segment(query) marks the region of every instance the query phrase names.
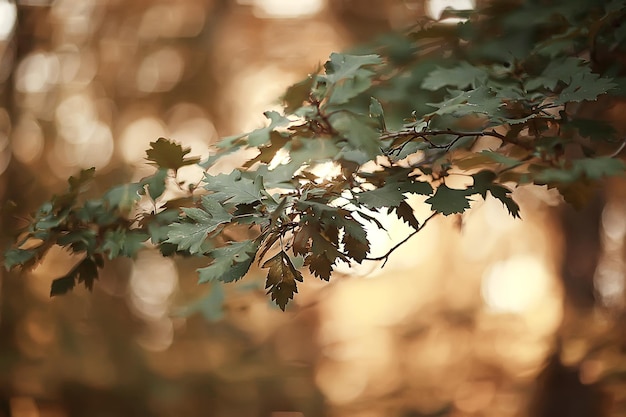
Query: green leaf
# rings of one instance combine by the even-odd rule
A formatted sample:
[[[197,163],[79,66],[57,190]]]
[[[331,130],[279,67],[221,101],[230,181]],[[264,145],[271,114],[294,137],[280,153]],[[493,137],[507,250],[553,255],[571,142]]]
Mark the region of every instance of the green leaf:
[[[156,214],[144,216],[140,223],[143,228],[148,230],[153,244],[158,245],[167,240],[170,227],[170,225],[180,220],[178,209],[167,209]]]
[[[500,114],[499,111],[503,104],[502,100],[486,86],[482,86],[473,90],[457,93],[457,95],[447,100],[440,103],[428,103],[429,106],[435,107],[438,109],[430,114],[436,114],[442,116],[447,114],[457,117],[479,114],[483,114],[494,117]]]
[[[69,186],[69,191],[72,193],[76,193],[80,192],[83,188],[85,186],[94,178],[95,174],[95,168],[92,168],[81,170],[78,177],[71,176],[68,180]]]
[[[69,246],[73,252],[86,252],[90,254],[94,253],[97,247],[97,234],[95,230],[89,229],[84,229],[76,228],[68,233],[58,237],[57,242],[60,246]]]
[[[316,80],[317,74],[312,74],[305,79],[287,88],[286,92],[282,98],[285,108],[285,112],[290,113],[294,112],[309,100],[311,90]]]
[[[578,74],[583,73],[590,73],[591,70],[588,62],[580,58],[572,57],[556,59],[551,60],[539,77],[531,78],[525,83],[525,88],[529,91],[535,90],[541,87],[554,91],[559,83],[570,84],[573,77]]]
[[[189,317],[195,314],[199,313],[207,320],[211,322],[216,322],[223,318],[224,314],[224,309],[225,293],[222,282],[213,282],[210,286],[209,291],[196,300],[189,303],[186,303],[175,311],[174,314],[179,317]]]
[[[519,213],[520,209],[519,205],[510,197],[511,190],[503,186],[493,184],[489,189],[491,195],[502,202],[506,207],[511,215],[515,218],[521,218]]]
[[[252,263],[259,248],[260,242],[253,240],[246,240],[241,242],[232,242],[227,246],[215,249],[210,252],[210,256],[215,260],[209,266],[198,269],[199,277],[199,283],[203,283],[218,280],[226,283],[236,281],[242,278],[248,271]]]
[[[120,228],[114,230],[109,230],[105,233],[102,248],[103,252],[108,252],[109,260],[119,256],[134,257],[138,251],[144,247],[144,242],[147,241],[150,236],[144,232],[136,230],[128,230]]]
[[[148,194],[152,200],[155,200],[162,195],[165,190],[166,186],[166,181],[168,174],[167,169],[162,168],[157,170],[155,174],[152,175],[141,180],[139,184],[141,188],[140,192],[143,194],[144,192],[144,187],[147,186]]]
[[[108,208],[103,202],[102,200],[90,200],[85,202],[83,206],[75,209],[74,214],[77,219],[86,223],[94,223],[100,226],[107,226],[114,223],[119,220],[119,216],[117,212]]]
[[[366,191],[355,195],[358,203],[372,209],[387,207],[395,207],[399,206],[401,202],[405,200],[405,193],[412,193],[424,195],[428,195],[433,192],[433,188],[429,183],[420,181],[411,181],[407,179],[405,182],[387,182],[384,186],[377,189]]]
[[[183,166],[196,164],[200,161],[200,157],[186,158],[184,156],[191,152],[190,148],[183,149],[181,145],[162,137],[155,142],[150,143],[151,148],[147,150],[147,160],[160,168],[177,170]]]
[[[129,184],[120,185],[112,188],[104,194],[103,199],[111,209],[118,208],[124,212],[130,211],[139,198],[139,193],[143,187],[138,183],[131,183]]]
[[[295,268],[287,254],[283,251],[281,251],[263,264],[261,268],[269,268],[265,288],[268,289],[267,294],[271,294],[271,299],[284,311],[286,306],[297,291],[297,286],[296,281],[303,281],[302,274]]]
[[[606,93],[617,85],[610,79],[601,77],[597,74],[577,73],[572,78],[571,82],[560,94],[554,102],[557,106],[563,104],[570,102],[578,102],[586,100],[596,100],[598,96]]]
[[[6,269],[10,270],[19,265],[23,265],[35,259],[38,253],[38,249],[30,249],[10,248],[5,252],[4,257],[4,264]]]
[[[608,157],[597,157],[595,158],[587,158],[575,160],[573,163],[573,170],[591,180],[597,180],[605,177],[616,176],[620,176],[624,175],[625,165],[623,161],[619,159]]]
[[[348,101],[369,89],[372,83],[372,79],[375,74],[369,67],[383,63],[381,59],[378,55],[366,55],[362,56],[332,53],[329,61],[325,64],[326,74],[325,79],[331,83],[330,89],[331,93],[327,103],[336,105],[347,103]]]
[[[519,213],[520,209],[518,204],[510,197],[511,190],[501,185],[493,183],[493,182],[497,177],[496,173],[488,170],[484,170],[472,175],[473,181],[473,185],[465,191],[468,194],[480,194],[485,200],[487,196],[487,192],[490,192],[493,197],[498,199],[505,205],[512,216],[518,218],[520,217]]]
[[[382,60],[379,56],[374,54],[368,55],[354,55],[335,53],[330,54],[330,60],[325,63],[326,77],[331,83],[336,83],[343,79],[350,79],[364,73],[369,74],[371,70],[365,70],[364,67],[382,64]]]
[[[35,219],[35,223],[32,228],[35,230],[45,230],[55,228],[67,220],[67,218],[70,212],[70,208],[66,207],[61,210],[54,212],[48,204],[44,204],[39,210]]]
[[[379,136],[377,132],[371,127],[368,124],[369,119],[347,112],[334,113],[330,118],[330,122],[333,128],[344,137],[353,148],[363,151],[368,159],[374,159],[377,155],[381,154]]]
[[[368,74],[368,76],[357,76],[352,79],[345,80],[341,83],[335,84],[328,101],[329,104],[336,105],[345,104],[362,93],[368,90],[372,84],[371,76],[374,74]]]
[[[268,126],[261,128],[255,130],[248,135],[248,142],[250,146],[258,147],[259,146],[264,145],[270,141],[270,132],[274,130],[276,127],[285,126],[290,123],[289,119],[281,115],[275,111],[268,111],[263,114],[270,120],[270,124]]]
[[[434,195],[425,200],[426,203],[431,204],[433,211],[447,215],[458,213],[462,213],[470,207],[468,199],[467,190],[450,189],[446,184],[440,184]]]
[[[202,196],[202,208],[183,208],[182,210],[186,217],[184,221],[171,224],[167,234],[168,238],[165,242],[177,245],[178,250],[187,250],[192,254],[202,253],[202,247],[209,233],[215,231],[219,226],[232,220],[232,216],[216,201],[210,196]]]
[[[492,186],[494,181],[497,177],[494,171],[487,170],[483,170],[479,172],[472,175],[473,181],[473,186],[468,190],[472,193],[480,194],[483,198],[486,198],[488,192]]]
[[[604,141],[615,139],[616,131],[614,127],[606,121],[600,120],[578,118],[567,122],[564,126],[576,128],[582,137],[587,137],[595,141],[605,140]]]
[[[483,150],[478,154],[486,156],[495,162],[501,164],[507,168],[512,168],[520,165],[524,163],[518,159],[508,157],[497,152],[489,150]]]
[[[387,185],[378,189],[370,190],[355,195],[359,204],[373,209],[387,207],[397,207],[405,199],[404,192],[401,187],[393,187]]]
[[[384,112],[381,104],[376,98],[372,97],[370,99],[369,113],[369,117],[376,120],[378,124],[378,129],[382,132],[386,132],[386,125],[384,117]]]
[[[209,191],[213,192],[211,198],[223,203],[227,202],[233,204],[249,204],[261,201],[262,197],[262,190],[264,190],[263,181],[262,177],[256,176],[254,180],[242,177],[242,173],[238,170],[234,170],[229,174],[221,174],[214,176],[206,175],[204,188]]]
[[[485,83],[488,77],[487,73],[483,68],[472,65],[464,61],[451,68],[444,68],[438,67],[427,75],[422,82],[422,88],[429,90],[434,91],[446,86],[451,86],[461,90],[469,86],[473,88],[476,88]]]
[[[604,157],[599,157],[595,158],[585,158],[572,161],[570,168],[550,168],[539,171],[534,174],[534,179],[537,184],[565,184],[574,182],[581,179],[597,180],[607,176],[619,176],[624,175],[625,167],[624,162],[616,158]]]

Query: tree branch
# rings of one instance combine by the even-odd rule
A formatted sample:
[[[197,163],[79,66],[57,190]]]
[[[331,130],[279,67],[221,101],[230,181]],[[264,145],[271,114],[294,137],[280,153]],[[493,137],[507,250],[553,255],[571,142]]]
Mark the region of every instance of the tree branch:
[[[448,129],[446,130],[427,130],[419,131],[413,130],[407,131],[389,132],[381,135],[380,138],[382,140],[407,138],[407,140],[400,145],[392,149],[389,153],[400,152],[405,145],[415,139],[421,139],[428,143],[431,148],[436,149],[448,149],[461,138],[466,137],[483,137],[487,136],[497,138],[506,143],[510,143],[528,150],[533,150],[532,146],[526,143],[520,141],[516,138],[510,138],[493,130],[485,131],[479,131],[465,132]],[[431,142],[429,136],[452,135],[457,137],[451,143],[444,145],[437,145]]]

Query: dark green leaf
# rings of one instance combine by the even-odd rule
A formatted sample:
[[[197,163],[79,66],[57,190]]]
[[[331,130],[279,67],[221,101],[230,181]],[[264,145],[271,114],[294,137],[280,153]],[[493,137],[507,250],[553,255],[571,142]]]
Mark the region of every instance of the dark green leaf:
[[[458,213],[462,213],[470,207],[468,199],[467,191],[465,190],[452,189],[442,183],[437,189],[434,195],[425,200],[426,203],[431,204],[433,211],[447,215]]]
[[[378,134],[374,129],[368,125],[368,119],[346,112],[342,112],[331,115],[330,122],[333,128],[344,137],[353,148],[363,151],[368,159],[372,159],[381,153],[380,149],[381,145]]]
[[[52,281],[50,296],[62,295],[73,289],[77,281],[78,283],[82,282],[87,289],[91,291],[93,288],[94,281],[98,278],[98,267],[101,267],[100,261],[95,258],[87,257],[81,261],[64,276],[56,279]]]
[[[363,56],[335,53],[330,54],[330,60],[325,64],[326,74],[326,78],[332,83],[336,83],[343,79],[348,79],[353,78],[366,71],[367,74],[371,70],[364,70],[369,66],[381,64],[382,62],[381,58],[377,55],[361,55]]]
[[[235,170],[228,174],[220,174],[215,176],[205,175],[205,184],[204,188],[209,191],[213,192],[211,198],[222,203],[227,202],[233,204],[249,204],[261,201],[262,197],[262,190],[264,190],[262,177],[256,176],[254,180],[242,177],[241,171]]]
[[[432,187],[429,183],[420,181],[412,181],[406,177],[405,182],[387,182],[384,186],[377,189],[365,191],[356,195],[357,201],[361,204],[369,208],[397,207],[401,202],[405,200],[405,193],[411,193],[425,195],[430,195],[433,191]]]
[[[38,249],[28,249],[10,248],[5,252],[4,257],[4,262],[6,270],[10,270],[19,265],[23,265],[34,259],[38,253]]]
[[[139,199],[139,193],[142,187],[139,183],[131,183],[129,184],[120,185],[112,188],[104,194],[103,199],[111,209],[118,208],[124,212],[129,211]]]
[[[511,190],[503,186],[493,184],[489,189],[491,195],[501,201],[507,208],[510,214],[515,218],[520,218],[519,212],[520,208],[518,204],[510,197]]]
[[[90,254],[94,253],[97,246],[97,234],[95,230],[89,229],[82,229],[76,228],[70,232],[58,237],[57,243],[62,246],[68,246],[75,252],[82,252],[84,251]]]
[[[422,88],[434,91],[446,86],[451,86],[460,89],[464,89],[469,86],[476,88],[483,84],[488,79],[488,74],[483,68],[471,65],[464,61],[451,68],[443,68],[439,67],[429,73],[422,83]]]
[[[596,180],[600,179],[603,177],[616,176],[620,176],[624,175],[625,165],[623,161],[619,159],[608,157],[598,157],[594,158],[586,158],[573,161],[573,170],[589,179]]]
[[[531,78],[525,83],[526,89],[530,91],[540,87],[544,87],[552,91],[554,91],[559,83],[570,84],[572,79],[576,74],[583,73],[590,73],[589,63],[581,58],[569,57],[551,60],[539,77]]]
[[[62,295],[70,291],[74,288],[75,284],[75,275],[67,275],[53,280],[51,286],[50,296]]]
[[[192,254],[201,253],[203,245],[209,233],[215,231],[220,225],[230,222],[232,217],[221,205],[210,196],[202,196],[202,208],[183,208],[182,210],[186,217],[184,221],[171,224],[167,234],[168,238],[165,242],[177,245],[178,250],[187,250]]]
[[[68,181],[69,185],[69,192],[77,193],[94,178],[95,174],[95,168],[91,167],[93,168],[85,169],[80,172],[78,177],[71,176]]]
[[[242,278],[248,271],[252,263],[259,248],[259,242],[252,240],[247,240],[240,242],[232,242],[226,246],[212,250],[209,255],[215,260],[209,266],[198,269],[199,277],[199,283],[203,283],[218,280],[226,283],[236,281]]]
[[[404,192],[400,186],[395,187],[389,186],[385,186],[380,188],[363,192],[355,195],[359,204],[373,209],[387,207],[397,207],[405,199]]]
[[[378,55],[368,55],[362,56],[332,53],[329,61],[325,64],[326,72],[325,79],[331,84],[330,89],[331,93],[328,102],[335,105],[347,103],[350,100],[368,89],[372,83],[372,78],[375,74],[369,67],[382,63],[382,61]]]
[[[497,176],[496,176],[495,172],[487,170],[483,170],[479,172],[472,175],[473,181],[473,185],[469,191],[479,194],[484,198],[486,198],[487,192],[492,187],[493,183]]]
[[[316,74],[312,74],[302,81],[288,87],[283,97],[283,101],[285,108],[285,112],[290,113],[294,112],[309,100],[310,93],[316,79]]]
[[[147,150],[147,160],[160,168],[176,170],[183,166],[196,164],[200,161],[200,157],[186,158],[184,156],[191,152],[191,149],[187,148],[183,149],[181,145],[162,137],[155,142],[150,143],[151,148]]]
[[[105,233],[102,248],[103,252],[107,252],[110,260],[119,256],[134,257],[138,251],[142,248],[144,243],[150,237],[147,233],[140,231],[119,228],[115,230],[110,230]]]
[[[598,96],[606,93],[617,85],[610,80],[612,79],[603,78],[596,74],[578,73],[572,77],[571,84],[564,89],[563,90],[555,101],[556,106],[570,102],[579,102],[585,100],[596,100]]]
[[[168,174],[166,169],[161,168],[154,174],[141,180],[139,184],[142,190],[146,185],[148,189],[148,195],[154,200],[161,196],[165,190],[166,186],[166,181]]]
[[[258,147],[264,145],[269,142],[270,138],[270,132],[273,131],[276,127],[285,126],[289,124],[289,119],[281,115],[275,111],[268,111],[263,114],[270,120],[270,124],[268,126],[261,128],[255,130],[248,135],[248,142],[250,146]]]
[[[428,103],[428,105],[438,109],[430,114],[436,114],[441,116],[446,115],[451,115],[458,117],[480,114],[484,114],[493,117],[500,114],[499,111],[503,104],[502,100],[498,97],[487,87],[482,86],[473,90],[458,93],[457,95],[443,102],[434,104]]]
[[[488,150],[483,150],[478,154],[486,156],[496,162],[502,165],[507,168],[512,168],[520,165],[525,162],[519,160],[519,159],[508,157],[497,152],[492,151]]]
[[[598,157],[594,158],[585,158],[576,160],[571,163],[571,167],[565,168],[550,168],[542,170],[534,174],[534,179],[536,183],[543,184],[551,183],[556,184],[560,183],[565,184],[574,182],[582,178],[593,180],[597,180],[607,176],[620,176],[624,174],[625,170],[625,166],[624,162],[616,158],[604,157]]]
[[[578,118],[568,122],[566,126],[576,128],[582,137],[587,137],[593,140],[603,140],[605,141],[614,139],[616,134],[615,128],[605,121],[599,120]]]
[[[376,98],[372,97],[370,99],[369,116],[377,121],[378,125],[378,129],[383,132],[387,131],[384,116],[384,112],[381,104]]]

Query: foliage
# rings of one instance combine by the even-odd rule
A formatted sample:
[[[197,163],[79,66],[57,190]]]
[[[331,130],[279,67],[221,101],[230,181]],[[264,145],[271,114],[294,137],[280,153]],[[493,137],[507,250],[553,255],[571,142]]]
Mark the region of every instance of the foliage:
[[[464,213],[477,198],[498,198],[513,217],[520,217],[520,208],[511,196],[512,188],[524,184],[538,184],[558,189],[566,201],[581,206],[592,187],[604,177],[624,174],[624,163],[616,157],[625,144],[610,123],[594,116],[593,109],[623,98],[626,82],[620,61],[605,57],[624,53],[625,12],[621,1],[576,1],[556,2],[497,2],[478,12],[448,12],[446,16],[470,17],[457,25],[423,19],[411,29],[349,54],[333,53],[322,69],[287,89],[283,97],[284,113],[267,112],[268,126],[221,140],[207,161],[186,157],[189,151],[170,139],[158,138],[147,151],[147,160],[157,168],[154,174],[138,182],[113,187],[99,199],[83,200],[82,192],[94,174],[93,168],[69,179],[69,191],[43,204],[33,217],[28,228],[4,255],[7,269],[32,267],[55,244],[83,257],[69,273],[53,282],[50,295],[64,294],[80,282],[90,289],[106,257],[133,256],[148,243],[170,256],[175,254],[207,258],[207,266],[198,270],[200,282],[234,282],[244,277],[255,262],[267,270],[266,289],[271,298],[283,311],[304,278],[302,271],[328,281],[338,264],[387,259],[396,248],[420,230],[432,216]],[[208,170],[222,156],[246,149],[257,149],[257,155],[229,174],[206,175],[200,184],[187,186],[187,197],[168,200],[163,193],[176,179],[180,167],[196,163]],[[415,231],[384,255],[372,258],[366,227],[382,227],[374,212],[394,213]],[[417,193],[433,213],[425,221],[417,219],[407,198]],[[450,182],[451,175],[467,177],[469,185],[458,189]],[[332,177],[319,176],[320,167],[335,167]],[[152,210],[141,210],[140,200],[152,201]]]

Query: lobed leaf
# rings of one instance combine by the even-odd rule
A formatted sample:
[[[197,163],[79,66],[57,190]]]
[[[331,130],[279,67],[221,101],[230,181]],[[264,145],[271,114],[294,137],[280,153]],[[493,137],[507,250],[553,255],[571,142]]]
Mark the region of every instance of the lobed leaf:
[[[161,137],[156,141],[150,143],[150,149],[147,150],[147,160],[151,162],[159,168],[177,170],[183,166],[196,164],[200,161],[200,157],[186,158],[184,157],[191,152],[191,148],[184,148],[180,145],[168,139]]]

